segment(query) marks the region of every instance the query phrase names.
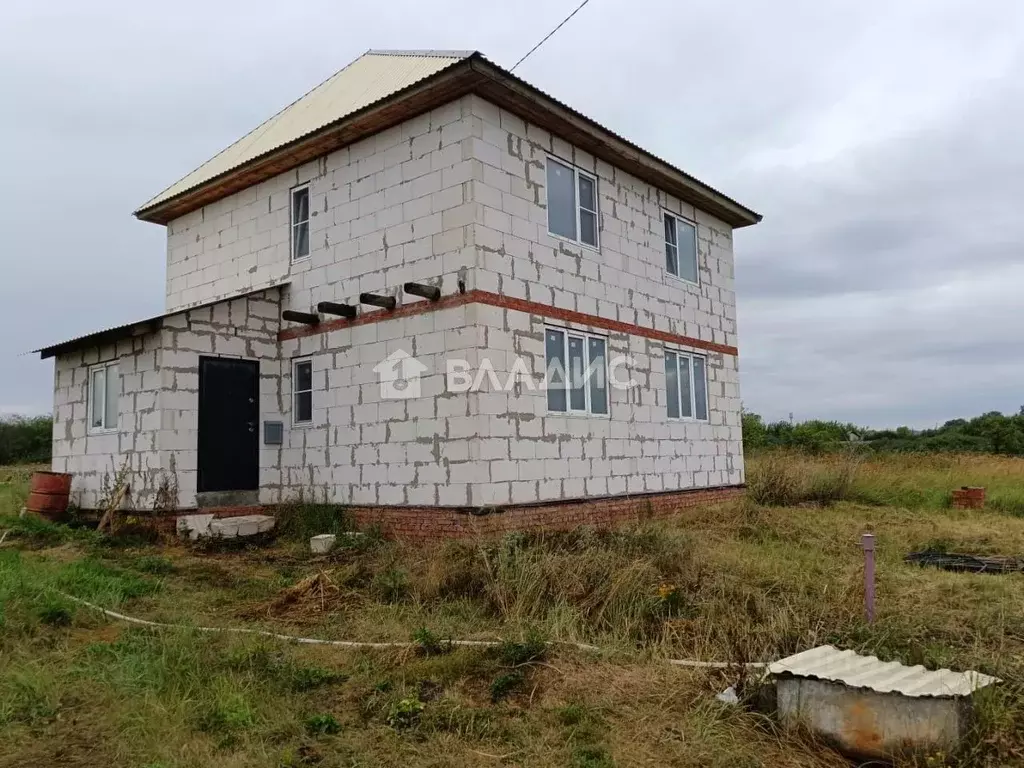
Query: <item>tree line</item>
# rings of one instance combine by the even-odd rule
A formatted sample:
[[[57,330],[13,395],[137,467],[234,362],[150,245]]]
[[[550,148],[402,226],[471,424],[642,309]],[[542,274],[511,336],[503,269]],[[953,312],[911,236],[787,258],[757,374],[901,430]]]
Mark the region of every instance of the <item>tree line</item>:
[[[32,417],[16,416],[0,417],[0,465],[24,463],[49,462],[51,457],[52,419],[49,415]]]
[[[1008,416],[995,411],[970,419],[953,419],[933,429],[915,430],[905,426],[892,429],[874,430],[836,421],[812,420],[794,423],[786,420],[766,423],[760,415],[745,410],[742,416],[744,449],[748,451],[780,447],[820,453],[854,445],[868,450],[910,452],[977,452],[1024,456],[1024,406],[1018,413]],[[52,422],[50,416],[0,416],[0,465],[50,461]]]
[[[775,447],[791,448],[816,453],[853,445],[869,450],[911,452],[977,452],[1024,456],[1024,406],[1017,414],[1007,416],[995,410],[971,419],[953,419],[933,429],[915,430],[905,426],[892,429],[874,430],[836,421],[811,420],[802,422],[781,421],[766,423],[759,414],[744,411],[742,418],[744,448],[749,451]]]

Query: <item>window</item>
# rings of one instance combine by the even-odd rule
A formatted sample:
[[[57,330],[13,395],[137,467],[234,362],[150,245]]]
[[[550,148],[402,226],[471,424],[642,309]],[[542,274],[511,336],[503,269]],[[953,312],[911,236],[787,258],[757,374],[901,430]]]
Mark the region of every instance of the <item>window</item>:
[[[293,189],[291,195],[291,228],[292,260],[296,261],[308,257],[310,253],[309,222],[310,218],[309,199],[309,190],[308,185],[300,188]]]
[[[708,420],[706,361],[703,356],[693,355],[665,349],[665,364],[667,395],[667,410],[669,419],[695,419],[704,421]]]
[[[117,363],[109,363],[91,368],[89,383],[89,403],[88,414],[90,431],[109,431],[116,430],[119,407],[120,381]]]
[[[547,164],[547,197],[549,233],[596,248],[598,246],[597,181],[593,176],[548,157]]]
[[[293,424],[303,424],[312,422],[312,361],[308,359],[293,361]]]
[[[693,223],[668,213],[664,214],[666,262],[666,271],[670,274],[693,283],[699,283],[697,260],[696,229]]]
[[[574,412],[607,415],[609,406],[607,384],[606,340],[602,337],[548,328],[545,335],[548,410],[556,412]]]

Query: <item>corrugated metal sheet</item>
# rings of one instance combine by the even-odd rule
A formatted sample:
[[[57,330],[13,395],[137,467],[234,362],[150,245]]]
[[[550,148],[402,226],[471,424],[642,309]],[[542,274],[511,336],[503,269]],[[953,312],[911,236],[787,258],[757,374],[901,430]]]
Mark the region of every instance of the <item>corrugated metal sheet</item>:
[[[141,206],[142,211],[212,179],[374,103],[472,55],[466,51],[369,51],[239,140]]]
[[[883,662],[874,656],[862,656],[850,650],[841,650],[830,645],[824,645],[794,655],[771,664],[768,671],[774,675],[788,675],[842,683],[851,687],[868,689],[882,693],[897,693],[912,697],[950,697],[967,696],[977,689],[999,681],[993,677],[976,672],[955,672],[947,669],[929,670],[920,665],[909,667],[897,662]]]
[[[146,333],[158,328],[158,324],[168,317],[193,310],[200,309],[224,302],[246,297],[269,289],[282,287],[289,284],[289,279],[273,281],[257,288],[252,288],[220,298],[181,308],[158,315],[120,325],[110,327],[40,348],[24,354],[39,353],[43,359],[85,346],[94,341],[101,343],[133,336],[139,331]],[[141,326],[154,326],[148,331]]]

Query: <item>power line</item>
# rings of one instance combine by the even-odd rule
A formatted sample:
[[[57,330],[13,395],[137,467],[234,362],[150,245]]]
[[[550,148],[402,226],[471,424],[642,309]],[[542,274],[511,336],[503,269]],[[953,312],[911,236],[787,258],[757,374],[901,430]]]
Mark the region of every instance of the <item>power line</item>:
[[[539,48],[586,5],[591,0],[583,0],[579,6],[560,23],[529,51],[508,71],[513,72],[516,68]]]

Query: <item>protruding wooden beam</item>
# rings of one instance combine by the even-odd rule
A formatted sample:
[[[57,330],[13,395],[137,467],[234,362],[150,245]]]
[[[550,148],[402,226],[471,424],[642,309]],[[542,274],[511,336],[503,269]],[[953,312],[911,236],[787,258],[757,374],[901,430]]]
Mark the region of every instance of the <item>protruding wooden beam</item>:
[[[343,304],[325,301],[317,304],[317,311],[321,313],[336,315],[350,319],[357,317],[357,309],[354,305]]]
[[[317,325],[321,322],[319,316],[315,314],[290,310],[286,310],[282,312],[282,318],[287,321],[302,323],[308,325]]]
[[[387,310],[394,310],[396,305],[396,299],[391,296],[385,296],[377,294],[367,293],[362,293],[360,296],[360,303],[367,304],[383,308]]]
[[[438,287],[412,282],[408,282],[404,284],[404,292],[414,295],[433,301],[439,300],[441,296],[441,291]]]

